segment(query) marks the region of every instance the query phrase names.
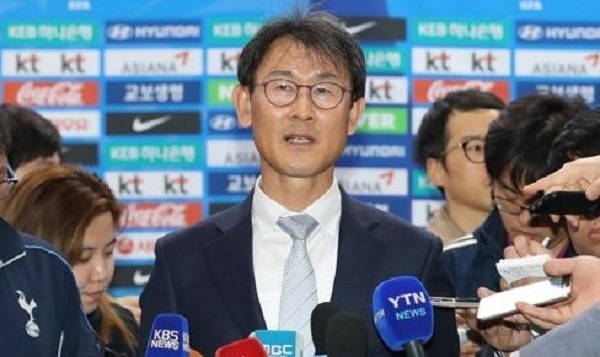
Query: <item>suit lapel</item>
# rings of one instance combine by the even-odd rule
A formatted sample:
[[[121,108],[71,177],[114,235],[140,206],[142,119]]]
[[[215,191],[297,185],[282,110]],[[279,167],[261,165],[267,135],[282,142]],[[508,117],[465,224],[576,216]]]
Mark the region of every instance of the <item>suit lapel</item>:
[[[331,301],[344,310],[359,311],[365,307],[370,306],[374,287],[380,274],[380,265],[385,252],[385,244],[370,233],[380,221],[366,211],[360,209],[360,204],[356,202],[342,190],[342,213],[340,222],[337,266],[332,297]]]
[[[216,217],[216,226],[222,235],[216,237],[206,245],[206,254],[209,268],[226,304],[241,332],[242,336],[246,336],[251,332],[258,329],[266,329],[266,324],[263,317],[258,297],[253,269],[252,252],[252,227],[251,214],[252,192],[241,205],[234,208],[229,212],[220,216]]]

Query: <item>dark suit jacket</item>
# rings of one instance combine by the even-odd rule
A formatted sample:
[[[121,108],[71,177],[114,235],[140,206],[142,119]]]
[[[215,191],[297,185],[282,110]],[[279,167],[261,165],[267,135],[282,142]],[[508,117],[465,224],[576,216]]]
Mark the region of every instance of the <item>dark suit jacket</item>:
[[[255,330],[266,328],[257,294],[253,269],[252,250],[251,193],[245,201],[194,226],[171,234],[157,241],[155,266],[149,281],[141,296],[142,320],[142,346],[146,345],[153,320],[158,313],[177,313],[187,317],[189,324],[191,347],[207,356],[213,356],[218,347],[246,337]],[[341,309],[357,313],[364,318],[368,331],[370,356],[403,356],[390,352],[380,341],[373,323],[372,296],[374,289],[379,282],[395,276],[412,275],[423,281],[431,296],[453,296],[453,289],[441,261],[442,244],[439,239],[422,230],[410,225],[401,219],[358,201],[342,191],[342,201],[337,268],[331,301]],[[434,336],[426,347],[429,356],[458,356],[458,342],[453,310],[435,309]]]

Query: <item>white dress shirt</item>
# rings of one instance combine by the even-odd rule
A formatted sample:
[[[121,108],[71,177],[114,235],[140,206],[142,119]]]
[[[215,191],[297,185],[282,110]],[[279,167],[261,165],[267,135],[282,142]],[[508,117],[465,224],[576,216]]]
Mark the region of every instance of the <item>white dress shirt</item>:
[[[260,188],[261,178],[259,177],[256,183],[252,204],[253,252],[253,263],[258,297],[266,324],[268,329],[278,329],[278,325],[280,301],[285,262],[293,244],[292,238],[280,228],[276,224],[279,217],[305,213],[310,215],[318,221],[319,225],[307,239],[308,254],[315,272],[318,303],[330,301],[332,293],[337,263],[339,225],[341,214],[341,193],[335,178],[329,190],[317,200],[301,212],[292,212],[267,196]]]

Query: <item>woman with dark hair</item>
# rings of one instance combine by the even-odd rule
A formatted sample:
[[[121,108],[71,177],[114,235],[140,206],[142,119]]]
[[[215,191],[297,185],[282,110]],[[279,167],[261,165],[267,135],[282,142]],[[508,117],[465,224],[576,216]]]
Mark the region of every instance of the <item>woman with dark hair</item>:
[[[130,312],[117,304],[106,293],[114,272],[113,252],[116,242],[115,236],[122,210],[111,190],[100,178],[82,169],[70,166],[52,164],[37,169],[22,179],[0,208],[0,215],[17,229],[48,241],[62,251],[72,267],[80,293],[82,305],[90,323],[100,337],[105,346],[117,353],[132,356],[136,356],[139,334],[139,327]]]

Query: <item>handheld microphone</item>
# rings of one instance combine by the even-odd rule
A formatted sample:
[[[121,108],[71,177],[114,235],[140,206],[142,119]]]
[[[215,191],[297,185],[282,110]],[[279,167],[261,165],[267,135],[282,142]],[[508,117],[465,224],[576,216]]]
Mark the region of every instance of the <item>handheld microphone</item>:
[[[303,346],[302,336],[295,331],[287,330],[258,330],[249,335],[252,337],[256,337],[262,344],[266,352],[269,357],[275,357],[284,356],[299,357],[303,355],[302,345]]]
[[[340,312],[340,310],[337,306],[330,302],[322,302],[315,307],[311,314],[311,333],[315,349],[315,355],[318,356],[327,355],[326,340],[327,326],[331,318],[336,314]]]
[[[355,314],[347,312],[340,312],[332,316],[327,326],[326,333],[326,349],[328,357],[368,357],[368,343],[367,332],[364,321],[360,317]]]
[[[236,341],[227,345],[221,347],[215,352],[215,357],[269,357],[266,352],[264,346],[256,338],[252,337],[248,337],[248,338]]]
[[[186,318],[177,314],[158,314],[153,322],[148,344],[146,348],[146,357],[190,357],[188,323]]]
[[[379,284],[374,291],[373,302],[374,321],[380,336],[386,345],[393,351],[405,351],[408,357],[425,357],[423,345],[432,338],[434,317],[429,295],[421,282],[413,276],[402,276],[387,280]]]

